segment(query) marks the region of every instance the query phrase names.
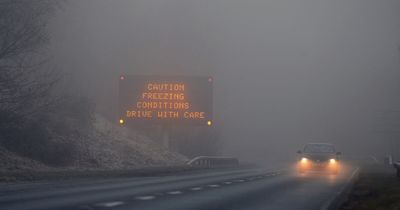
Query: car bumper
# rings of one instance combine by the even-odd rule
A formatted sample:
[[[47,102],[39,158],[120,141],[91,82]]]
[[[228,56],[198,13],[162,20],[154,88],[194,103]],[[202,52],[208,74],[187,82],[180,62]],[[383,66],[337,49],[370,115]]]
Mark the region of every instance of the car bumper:
[[[310,162],[306,163],[302,162],[299,162],[297,166],[297,167],[300,172],[311,171],[322,171],[337,172],[339,169],[339,164],[338,162],[332,163],[316,163]]]

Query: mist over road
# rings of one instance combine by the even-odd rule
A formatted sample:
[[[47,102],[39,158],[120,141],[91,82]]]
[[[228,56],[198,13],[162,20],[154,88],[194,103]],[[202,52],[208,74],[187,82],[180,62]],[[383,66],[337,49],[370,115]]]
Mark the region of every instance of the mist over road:
[[[209,171],[197,171],[174,176],[106,179],[108,180],[72,180],[60,182],[43,182],[20,184],[2,184],[0,188],[0,209],[6,210],[10,209],[17,210],[52,209],[231,209],[320,209],[327,205],[344,187],[355,170],[355,167],[346,167],[338,176],[332,175],[315,173],[300,175],[293,172],[289,166],[281,169],[254,168],[248,169],[221,169]]]
[[[348,185],[358,170],[354,165],[341,168],[342,160],[377,164],[400,160],[400,0],[277,0],[273,1],[207,0],[88,0],[84,1],[48,0],[35,1],[19,0],[0,0],[0,210],[97,209],[170,209],[174,210],[209,209],[308,209],[325,209]],[[297,174],[293,166],[276,167],[281,163],[295,163],[299,164],[297,169],[304,172],[318,168],[328,170],[339,175],[316,173]],[[257,168],[223,168],[208,170],[201,168],[237,165],[245,163],[258,164]],[[40,180],[48,181],[4,184],[9,180]],[[103,178],[87,178],[92,174]],[[129,178],[116,177],[129,174]]]

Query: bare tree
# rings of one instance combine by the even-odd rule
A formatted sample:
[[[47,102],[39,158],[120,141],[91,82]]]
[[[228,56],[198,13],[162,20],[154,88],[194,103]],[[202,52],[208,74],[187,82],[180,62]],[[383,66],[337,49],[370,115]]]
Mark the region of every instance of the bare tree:
[[[52,87],[56,82],[57,78],[54,71],[46,67],[46,61],[45,48],[49,41],[49,36],[47,30],[48,21],[57,6],[56,1],[42,0],[0,0],[0,111],[12,111],[22,115],[26,115],[49,103],[48,96]]]

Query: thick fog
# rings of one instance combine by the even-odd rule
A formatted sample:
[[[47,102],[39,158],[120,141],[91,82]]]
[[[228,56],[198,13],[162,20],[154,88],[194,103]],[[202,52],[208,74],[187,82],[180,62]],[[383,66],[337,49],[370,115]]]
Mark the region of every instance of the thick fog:
[[[120,0],[116,1],[98,0],[70,0],[51,23],[52,37],[50,46],[56,65],[66,73],[71,91],[90,97],[95,101],[98,111],[112,120],[117,120],[118,77],[121,73],[136,74],[181,75],[209,75],[215,77],[214,94],[214,124],[221,132],[222,154],[236,156],[244,160],[279,161],[292,158],[305,142],[332,142],[343,154],[374,155],[381,157],[395,148],[400,152],[399,136],[395,131],[382,133],[382,112],[400,110],[400,57],[399,53],[400,35],[400,1],[396,0],[223,0]]]

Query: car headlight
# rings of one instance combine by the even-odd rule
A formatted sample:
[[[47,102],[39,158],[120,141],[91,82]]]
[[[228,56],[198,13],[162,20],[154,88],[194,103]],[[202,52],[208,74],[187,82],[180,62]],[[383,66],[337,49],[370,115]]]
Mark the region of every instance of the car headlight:
[[[336,163],[336,160],[332,158],[331,160],[330,158],[330,163],[332,164]]]
[[[305,163],[309,160],[308,159],[304,157],[301,159],[301,163]]]

